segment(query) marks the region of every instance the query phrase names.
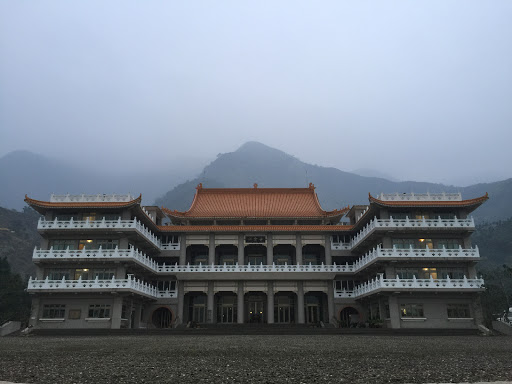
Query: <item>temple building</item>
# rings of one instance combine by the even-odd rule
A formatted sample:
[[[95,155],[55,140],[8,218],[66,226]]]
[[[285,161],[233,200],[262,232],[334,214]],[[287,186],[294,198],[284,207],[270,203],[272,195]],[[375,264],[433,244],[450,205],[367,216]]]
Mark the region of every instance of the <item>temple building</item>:
[[[460,194],[382,194],[377,197],[369,196],[368,204],[327,211],[322,209],[312,184],[307,188],[236,188],[223,189],[205,188],[199,184],[190,208],[186,212],[141,205],[141,196],[121,195],[52,195],[49,201],[39,201],[26,197],[25,201],[43,216],[37,222],[42,244],[33,252],[33,260],[37,267],[37,275],[29,280],[28,291],[32,296],[31,324],[37,328],[169,328],[190,325],[257,323],[277,323],[332,327],[370,326],[396,328],[477,328],[482,321],[479,295],[483,290],[483,280],[477,277],[475,266],[479,259],[479,249],[471,244],[470,235],[476,228],[470,213],[488,199],[487,195],[464,201]]]

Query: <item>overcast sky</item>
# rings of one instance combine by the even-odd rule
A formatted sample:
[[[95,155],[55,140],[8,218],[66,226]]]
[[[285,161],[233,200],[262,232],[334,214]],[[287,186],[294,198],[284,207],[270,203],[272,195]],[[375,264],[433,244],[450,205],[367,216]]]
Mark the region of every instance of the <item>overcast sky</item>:
[[[347,170],[362,168],[375,169],[401,179],[437,181],[458,184],[512,178],[512,0],[327,1],[42,1],[3,0],[0,4],[0,156],[19,148],[57,157],[66,157],[96,165],[106,162],[107,167],[179,167],[178,158],[214,159],[216,154],[233,151],[246,141],[255,140],[288,152],[304,161]]]

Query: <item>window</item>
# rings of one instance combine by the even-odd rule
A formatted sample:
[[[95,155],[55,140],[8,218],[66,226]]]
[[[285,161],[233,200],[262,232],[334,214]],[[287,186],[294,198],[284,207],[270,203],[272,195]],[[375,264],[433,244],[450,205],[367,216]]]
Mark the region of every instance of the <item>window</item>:
[[[397,268],[396,271],[396,273],[400,279],[412,279],[415,275],[416,277],[419,275],[419,271],[418,268]]]
[[[65,305],[61,304],[48,304],[43,306],[43,315],[42,317],[46,319],[64,319],[65,317]]]
[[[95,247],[94,240],[90,239],[86,239],[88,240],[79,240],[79,242],[78,249],[81,250],[85,248],[88,249],[95,249]]]
[[[95,248],[99,248],[100,247],[105,250],[112,250],[119,246],[119,242],[118,240],[106,239],[99,239],[97,240],[96,241]]]
[[[423,249],[427,248],[429,249],[433,249],[433,243],[432,239],[431,239],[422,238],[418,239],[418,248],[422,248]]]
[[[465,272],[464,268],[450,268],[446,267],[448,268],[438,268],[439,272],[439,277],[443,279],[445,279],[449,277],[451,279],[463,279],[465,274]]]
[[[115,270],[113,269],[94,269],[92,274],[92,278],[96,279],[97,278],[100,280],[111,280],[115,275]]]
[[[438,277],[437,268],[430,268],[426,267],[428,268],[421,268],[418,278],[421,279],[429,279],[432,277],[433,279],[437,279]]]
[[[50,246],[55,250],[65,250],[69,247],[70,250],[76,250],[77,248],[77,240],[53,240],[50,242]]]
[[[50,269],[46,271],[46,274],[49,280],[61,280],[64,278],[65,280],[69,280],[71,275],[70,270],[66,269]]]
[[[455,218],[455,214],[453,213],[447,212],[449,213],[435,213],[434,216],[436,218],[441,218],[443,220],[451,220]]]
[[[74,279],[77,280],[81,278],[83,280],[88,280],[89,278],[89,269],[82,268],[84,269],[75,269],[74,275]]]
[[[415,248],[416,246],[416,240],[414,239],[393,239],[393,246],[398,249],[404,249]]]
[[[107,304],[102,304],[98,305],[90,305],[89,308],[88,317],[91,318],[109,318],[110,316],[110,310],[111,306]]]
[[[447,314],[448,318],[470,318],[470,309],[469,304],[448,304],[447,307]]]
[[[422,318],[424,317],[423,304],[401,304],[401,317],[404,318]]]
[[[166,235],[162,236],[162,243],[165,244],[178,244],[179,242],[179,236],[177,235]]]
[[[458,249],[460,245],[461,244],[459,239],[440,239],[436,241],[437,245],[436,247],[439,249],[442,249],[443,247],[447,249]]]

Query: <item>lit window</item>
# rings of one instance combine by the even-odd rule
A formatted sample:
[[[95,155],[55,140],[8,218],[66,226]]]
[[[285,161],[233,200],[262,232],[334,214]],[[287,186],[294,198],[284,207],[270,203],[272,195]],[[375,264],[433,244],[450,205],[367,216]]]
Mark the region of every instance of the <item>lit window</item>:
[[[404,318],[422,318],[424,317],[423,304],[401,304],[401,317]]]
[[[65,305],[61,304],[48,304],[43,306],[43,315],[42,317],[46,319],[64,319],[65,317]]]
[[[88,280],[89,278],[89,269],[83,268],[81,269],[75,269],[74,278],[76,280],[78,280],[80,278],[83,280]]]

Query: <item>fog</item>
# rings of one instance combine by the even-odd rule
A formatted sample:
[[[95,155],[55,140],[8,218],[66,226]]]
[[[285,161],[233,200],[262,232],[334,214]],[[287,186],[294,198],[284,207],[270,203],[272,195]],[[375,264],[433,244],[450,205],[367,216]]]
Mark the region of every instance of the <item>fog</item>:
[[[510,141],[512,134],[512,3],[508,1],[256,1],[35,1],[5,0],[0,3],[0,156],[20,148],[103,170],[153,170],[209,163],[219,153],[234,151],[246,141],[256,140],[289,153],[304,161],[345,170],[370,169],[403,180],[429,181],[463,185],[512,177]]]

